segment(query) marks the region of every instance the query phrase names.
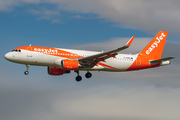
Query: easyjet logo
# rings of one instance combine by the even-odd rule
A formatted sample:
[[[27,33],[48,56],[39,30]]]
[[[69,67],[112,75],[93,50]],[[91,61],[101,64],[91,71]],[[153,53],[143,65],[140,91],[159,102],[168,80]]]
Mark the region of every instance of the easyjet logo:
[[[150,54],[157,46],[158,48],[158,44],[162,41],[160,40],[164,40],[163,39],[166,35],[164,33],[160,33],[162,34],[158,37],[156,37],[156,41],[147,49],[149,50],[146,50],[146,54]]]
[[[49,54],[54,53],[52,54],[58,53],[58,50],[50,49],[46,49],[38,48],[34,48],[34,50],[35,52],[47,54],[48,52]]]

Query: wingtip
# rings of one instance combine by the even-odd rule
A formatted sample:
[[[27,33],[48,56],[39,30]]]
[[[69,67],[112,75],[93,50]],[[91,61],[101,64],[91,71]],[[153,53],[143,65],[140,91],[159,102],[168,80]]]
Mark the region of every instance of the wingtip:
[[[128,46],[128,48],[131,44],[135,36],[132,36],[130,40],[127,42],[126,46]]]
[[[172,59],[177,58],[173,56],[173,57],[170,58]]]

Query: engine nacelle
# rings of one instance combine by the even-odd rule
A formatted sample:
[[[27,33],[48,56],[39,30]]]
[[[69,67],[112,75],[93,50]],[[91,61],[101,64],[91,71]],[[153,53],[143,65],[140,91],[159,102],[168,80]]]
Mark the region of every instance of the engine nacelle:
[[[57,76],[58,75],[63,75],[64,74],[64,70],[63,70],[60,68],[52,67],[48,67],[48,74],[51,75]]]
[[[79,65],[79,62],[75,60],[62,60],[61,62],[61,66],[63,70],[74,70],[78,69]]]

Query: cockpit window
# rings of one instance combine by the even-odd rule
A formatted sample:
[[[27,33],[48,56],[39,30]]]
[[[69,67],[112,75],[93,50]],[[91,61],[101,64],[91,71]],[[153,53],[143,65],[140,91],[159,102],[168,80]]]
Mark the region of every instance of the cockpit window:
[[[21,50],[19,49],[16,49],[12,50],[12,52],[21,52]]]

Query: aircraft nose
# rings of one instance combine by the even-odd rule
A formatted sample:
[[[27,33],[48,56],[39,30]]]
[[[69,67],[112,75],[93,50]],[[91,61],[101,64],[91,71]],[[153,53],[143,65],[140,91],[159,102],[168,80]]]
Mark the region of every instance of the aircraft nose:
[[[11,57],[10,53],[6,53],[4,57],[5,57],[6,60],[10,60],[11,58]]]

